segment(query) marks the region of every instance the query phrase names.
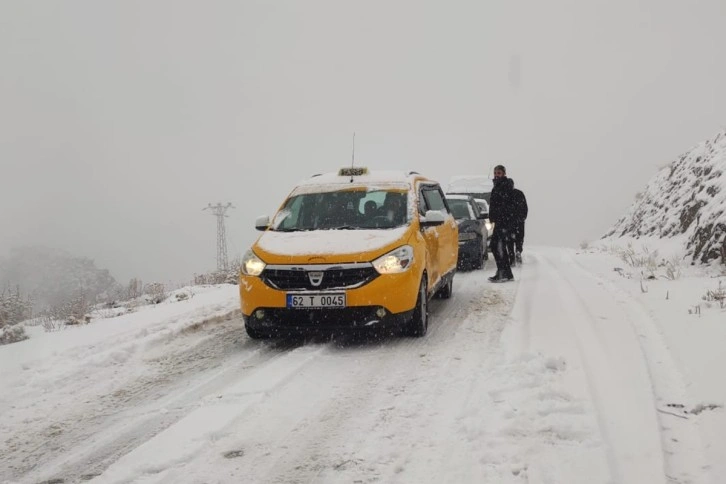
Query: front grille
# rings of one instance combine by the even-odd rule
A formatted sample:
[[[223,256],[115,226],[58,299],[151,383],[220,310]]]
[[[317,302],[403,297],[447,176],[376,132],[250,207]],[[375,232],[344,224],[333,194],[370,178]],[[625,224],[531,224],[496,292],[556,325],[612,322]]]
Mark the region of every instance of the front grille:
[[[379,308],[371,305],[363,307],[310,309],[296,309],[264,308],[265,316],[262,324],[281,327],[320,328],[348,327],[352,328],[363,326],[367,323],[380,320],[374,312]]]
[[[352,288],[361,286],[376,278],[378,274],[371,265],[354,268],[338,268],[332,267],[324,270],[296,268],[266,268],[261,275],[261,279],[268,285],[274,288],[282,290],[322,290]],[[322,272],[323,276],[319,285],[315,286],[311,283],[309,272]]]

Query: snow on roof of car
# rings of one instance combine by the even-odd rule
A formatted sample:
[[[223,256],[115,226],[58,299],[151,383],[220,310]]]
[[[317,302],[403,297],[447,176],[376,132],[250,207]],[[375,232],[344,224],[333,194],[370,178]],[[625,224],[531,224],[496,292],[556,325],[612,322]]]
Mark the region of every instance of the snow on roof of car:
[[[378,187],[383,188],[392,188],[406,190],[410,187],[415,177],[420,177],[427,178],[415,172],[409,172],[394,170],[367,170],[365,174],[355,176],[345,175],[340,175],[339,172],[331,172],[313,176],[298,183],[294,189],[292,194],[312,193],[339,190],[342,188],[359,188],[374,189]]]
[[[448,194],[448,193],[444,196],[448,199],[464,200],[468,200],[470,196],[471,195],[461,194]]]
[[[481,175],[467,175],[465,176],[455,176],[451,177],[449,184],[447,188],[447,192],[490,192],[493,187],[493,183],[489,177]]]

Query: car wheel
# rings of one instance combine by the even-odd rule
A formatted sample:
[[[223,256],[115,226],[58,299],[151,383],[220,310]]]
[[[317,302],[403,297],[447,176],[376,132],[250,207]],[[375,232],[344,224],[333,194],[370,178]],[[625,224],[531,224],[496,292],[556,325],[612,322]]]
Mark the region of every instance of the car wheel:
[[[256,328],[248,322],[245,322],[245,329],[249,337],[256,340],[263,339],[268,339],[272,336],[268,333],[263,331],[258,328]]]
[[[419,292],[415,309],[406,329],[406,333],[408,336],[421,337],[425,335],[428,328],[428,301],[427,292],[426,275],[424,274],[420,285]]]
[[[437,292],[436,296],[441,299],[448,299],[452,296],[453,292],[453,274],[449,277],[447,277],[447,281]]]
[[[483,241],[483,239],[479,239],[480,244],[479,245],[479,249],[477,252],[477,257],[473,264],[473,269],[481,269],[484,265],[485,256],[486,252],[486,246]]]

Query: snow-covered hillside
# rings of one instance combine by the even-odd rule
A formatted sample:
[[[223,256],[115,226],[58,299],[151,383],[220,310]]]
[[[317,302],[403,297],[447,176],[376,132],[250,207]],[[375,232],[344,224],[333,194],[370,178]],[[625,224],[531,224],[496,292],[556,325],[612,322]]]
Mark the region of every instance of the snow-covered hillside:
[[[679,238],[685,257],[693,261],[704,263],[717,260],[726,262],[726,174],[726,130],[722,130],[712,139],[702,142],[661,170],[648,184],[646,189],[631,207],[623,218],[619,220],[604,238],[632,237],[637,238]]]

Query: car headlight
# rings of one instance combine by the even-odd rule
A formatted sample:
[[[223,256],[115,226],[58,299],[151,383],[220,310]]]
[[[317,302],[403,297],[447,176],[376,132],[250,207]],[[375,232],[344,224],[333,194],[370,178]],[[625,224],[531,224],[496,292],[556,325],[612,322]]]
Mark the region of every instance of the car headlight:
[[[372,262],[372,264],[379,274],[391,274],[404,272],[410,268],[412,264],[414,255],[412,246],[404,245],[380,257]]]
[[[262,272],[266,265],[260,258],[256,256],[252,250],[248,250],[243,257],[241,261],[241,270],[242,274],[252,276],[259,276]]]
[[[458,238],[459,241],[466,241],[473,240],[477,238],[477,234],[473,232],[465,233],[461,233],[460,231]]]
[[[487,219],[485,222],[485,226],[487,230],[487,231],[491,232],[493,229],[493,224]]]

